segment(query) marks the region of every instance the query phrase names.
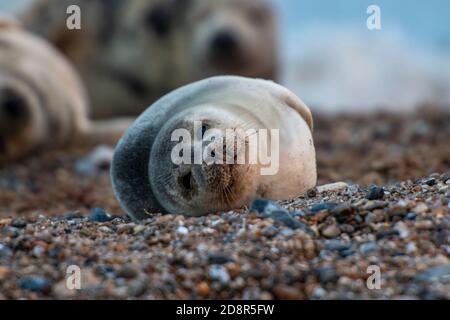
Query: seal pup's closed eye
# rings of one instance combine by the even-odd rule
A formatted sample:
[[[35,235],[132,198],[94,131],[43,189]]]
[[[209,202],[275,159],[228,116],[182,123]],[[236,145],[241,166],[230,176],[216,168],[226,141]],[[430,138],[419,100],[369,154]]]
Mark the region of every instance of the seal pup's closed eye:
[[[315,151],[312,139],[312,119],[310,111],[301,100],[285,88],[270,81],[232,76],[219,76],[196,82],[178,89],[163,97],[147,109],[126,132],[116,148],[111,168],[111,177],[115,194],[124,209],[132,218],[143,219],[150,213],[162,212],[183,214],[193,216],[238,208],[249,204],[256,196],[277,200],[294,198],[316,184],[316,172]],[[270,155],[272,162],[263,161],[260,155]],[[260,133],[266,133],[266,144],[262,143]],[[251,147],[256,140],[256,150]],[[236,139],[227,140],[228,135]]]

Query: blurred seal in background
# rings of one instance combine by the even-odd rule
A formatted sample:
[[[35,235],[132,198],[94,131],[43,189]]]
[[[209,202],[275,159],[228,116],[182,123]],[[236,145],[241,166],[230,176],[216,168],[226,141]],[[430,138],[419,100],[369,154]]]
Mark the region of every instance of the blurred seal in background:
[[[24,31],[12,18],[0,17],[0,164],[19,159],[41,149],[66,146],[75,143],[89,144],[104,143],[115,143],[126,128],[129,122],[120,120],[95,124],[91,123],[88,119],[88,102],[84,88],[78,75],[66,59],[47,42]]]
[[[126,1],[110,0],[37,0],[20,15],[21,22],[30,30],[46,38],[64,53],[80,73],[87,87],[93,107],[93,117],[100,118],[138,114],[161,96],[182,85],[214,75],[230,74],[268,79],[275,79],[277,75],[277,45],[275,15],[271,6],[264,0],[133,0]],[[75,4],[81,8],[81,30],[70,30],[66,27],[67,7]]]

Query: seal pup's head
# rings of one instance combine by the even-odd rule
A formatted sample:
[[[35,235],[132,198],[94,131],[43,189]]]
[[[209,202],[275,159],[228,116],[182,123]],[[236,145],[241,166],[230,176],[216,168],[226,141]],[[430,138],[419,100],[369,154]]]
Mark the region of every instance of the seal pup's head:
[[[255,119],[237,106],[217,102],[198,106],[179,113],[162,126],[154,142],[150,154],[148,171],[152,190],[158,201],[168,212],[174,212],[192,216],[198,216],[214,211],[224,210],[241,207],[249,202],[256,192],[259,170],[259,163],[249,163],[249,138],[244,131],[249,127],[256,125]]]

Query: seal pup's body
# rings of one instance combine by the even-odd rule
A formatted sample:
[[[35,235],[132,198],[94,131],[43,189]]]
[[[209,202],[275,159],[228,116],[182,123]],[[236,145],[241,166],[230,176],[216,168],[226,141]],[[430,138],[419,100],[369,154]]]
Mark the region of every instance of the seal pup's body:
[[[145,218],[148,213],[159,212],[179,213],[187,215],[196,216],[212,212],[234,209],[249,204],[253,198],[262,197],[277,200],[294,198],[316,184],[316,170],[315,153],[312,137],[312,116],[306,105],[292,93],[286,89],[270,81],[231,76],[223,76],[206,79],[180,88],[163,97],[146,110],[127,131],[118,144],[111,167],[112,184],[117,198],[127,213],[135,219]],[[174,164],[172,152],[177,142],[173,141],[172,133],[181,128],[196,136],[195,121],[202,121],[202,132],[209,129],[256,129],[279,130],[279,161],[278,170],[272,175],[262,175],[260,169],[264,166],[259,162],[252,164],[247,161],[243,164]],[[272,134],[268,138],[271,143],[278,143]],[[241,141],[247,144],[247,137]],[[249,154],[244,150],[246,160]],[[239,153],[233,144],[232,148]]]

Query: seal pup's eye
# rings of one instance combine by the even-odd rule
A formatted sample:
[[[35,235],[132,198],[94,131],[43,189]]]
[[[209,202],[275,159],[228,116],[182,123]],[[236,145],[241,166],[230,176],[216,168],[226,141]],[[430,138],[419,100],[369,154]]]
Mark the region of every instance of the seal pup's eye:
[[[0,108],[1,114],[8,118],[8,119],[13,120],[17,119],[23,116],[26,112],[26,100],[14,91],[14,90],[7,88],[0,90]]]
[[[148,28],[152,30],[160,37],[165,37],[169,33],[171,25],[172,15],[168,7],[162,6],[157,7],[153,8],[146,14],[145,19],[145,24]]]

